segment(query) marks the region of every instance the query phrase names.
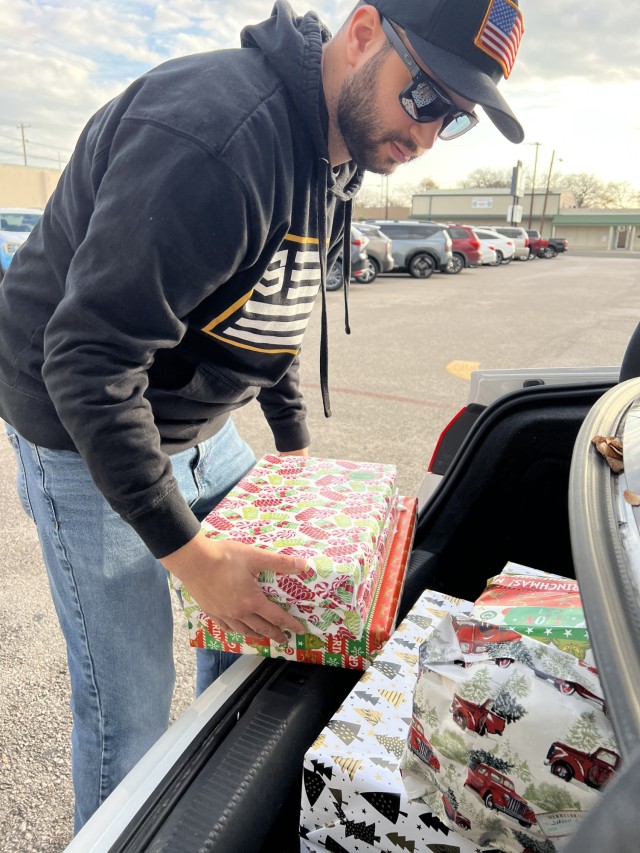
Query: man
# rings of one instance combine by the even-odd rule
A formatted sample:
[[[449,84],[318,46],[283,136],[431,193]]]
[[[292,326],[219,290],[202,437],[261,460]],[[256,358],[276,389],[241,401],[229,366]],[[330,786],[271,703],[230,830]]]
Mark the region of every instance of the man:
[[[494,85],[511,70],[522,31],[520,11],[511,0],[376,0],[357,6],[333,40],[312,12],[298,19],[285,1],[276,3],[271,19],[243,31],[241,49],[193,56],[166,63],[138,80],[90,120],[37,228],[15,258],[0,290],[0,411],[17,454],[21,498],[36,523],[56,609],[66,641],[71,678],[73,721],[72,754],[77,830],[167,726],[174,676],[167,569],[182,581],[202,607],[224,628],[284,639],[283,629],[297,630],[298,622],[263,597],[256,579],[260,571],[299,572],[303,562],[236,543],[212,541],[198,534],[200,520],[251,466],[255,458],[236,433],[228,414],[256,397],[270,425],[278,452],[307,455],[310,442],[298,380],[298,352],[317,292],[322,299],[321,387],[328,415],[325,272],[348,242],[352,201],[366,168],[386,174],[432,147],[437,138],[451,139],[475,126],[477,102],[510,140],[521,141],[523,131]],[[216,654],[198,656],[198,692],[205,688],[225,665]]]

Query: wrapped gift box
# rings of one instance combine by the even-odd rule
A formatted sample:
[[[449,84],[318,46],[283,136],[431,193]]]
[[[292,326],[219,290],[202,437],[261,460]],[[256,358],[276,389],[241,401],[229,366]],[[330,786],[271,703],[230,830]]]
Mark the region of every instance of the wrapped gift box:
[[[398,768],[412,716],[412,697],[417,675],[419,647],[448,612],[468,613],[472,603],[428,591],[423,594],[307,753],[304,760],[300,832],[301,851],[317,853],[333,852],[362,853],[366,850],[447,853],[471,853],[478,848],[454,833],[423,803],[409,802]]]
[[[263,572],[258,579],[266,596],[284,607],[305,625],[306,632],[320,639],[326,635],[348,633],[353,639],[361,635],[394,523],[397,506],[396,469],[392,465],[301,457],[264,456],[205,519],[201,529],[211,539],[229,539],[272,551],[303,557],[307,564],[305,570],[297,576]],[[194,624],[199,621],[199,607],[178,584],[186,608],[185,613]]]
[[[267,657],[277,657],[304,662],[355,669],[365,669],[382,647],[393,631],[407,564],[414,536],[417,506],[417,499],[400,498],[395,526],[388,536],[388,544],[361,635],[353,636],[346,630],[320,637],[310,633],[293,635],[288,644],[279,644],[266,637],[252,637],[224,632],[192,603],[188,593],[183,588],[184,611],[187,616],[191,645],[239,653],[258,654]]]
[[[538,572],[514,563],[508,563],[502,573],[490,579],[484,591],[476,601],[471,615],[481,621],[512,629],[517,632],[554,645],[582,660],[586,659],[590,644],[577,581],[569,578]]]

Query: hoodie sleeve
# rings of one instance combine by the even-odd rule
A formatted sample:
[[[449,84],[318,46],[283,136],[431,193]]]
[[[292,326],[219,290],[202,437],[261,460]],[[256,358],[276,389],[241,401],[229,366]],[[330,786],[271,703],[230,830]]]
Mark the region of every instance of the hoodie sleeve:
[[[270,388],[263,388],[258,395],[258,401],[269,424],[273,434],[277,450],[281,452],[300,450],[309,446],[310,442],[310,436],[306,421],[306,407],[301,393],[299,389],[299,357],[296,357],[287,372],[277,384]]]
[[[155,556],[162,557],[183,545],[197,533],[200,525],[183,499],[172,475],[170,459],[162,450],[151,407],[145,397],[147,374],[157,350],[174,347],[183,337],[189,312],[241,267],[247,251],[247,234],[252,233],[248,205],[237,177],[201,145],[191,139],[154,126],[129,120],[123,123],[108,152],[109,162],[96,194],[94,209],[84,240],[76,252],[68,272],[66,293],[46,329],[43,379],[60,418],[109,504],[136,530]]]

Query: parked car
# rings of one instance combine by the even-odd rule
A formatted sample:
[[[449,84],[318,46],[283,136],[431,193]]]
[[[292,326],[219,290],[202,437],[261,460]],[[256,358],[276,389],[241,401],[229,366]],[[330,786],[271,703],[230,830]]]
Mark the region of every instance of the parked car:
[[[548,258],[552,258],[556,257],[558,253],[562,253],[568,250],[568,238],[556,237],[543,238],[538,230],[529,230],[527,233],[531,242],[536,246],[536,252],[538,257]]]
[[[496,250],[493,244],[488,241],[480,241],[481,263],[483,265],[496,266],[498,263]]]
[[[393,269],[394,263],[392,252],[392,240],[382,231],[380,227],[369,223],[358,222],[357,228],[369,241],[366,247],[368,258],[368,263],[366,271],[355,274],[355,279],[362,283],[372,283],[381,272],[388,272]]]
[[[529,244],[529,238],[526,230],[521,227],[512,227],[494,226],[493,230],[509,239],[513,240],[515,251],[515,259],[520,260],[528,260],[531,252]]]
[[[496,260],[495,265],[506,264],[510,263],[513,259],[515,254],[515,248],[514,241],[492,229],[475,227],[474,230],[478,238],[482,242],[486,242],[494,248],[496,253]]]
[[[618,384],[618,367],[479,371],[472,373],[468,403],[443,431],[418,494],[420,506],[412,553],[398,613],[401,620],[426,587],[473,600],[483,591],[486,578],[501,571],[507,559],[577,579],[621,761],[617,780],[606,788],[567,846],[567,853],[600,853],[604,850],[631,850],[627,838],[640,835],[640,814],[636,808],[640,727],[640,598],[627,592],[637,588],[637,556],[640,551],[639,511],[623,499],[624,488],[640,494],[640,378]],[[203,694],[143,758],[69,845],[66,853],[123,853],[130,850],[206,849],[212,853],[288,853],[299,850],[299,811],[303,756],[363,674],[359,672],[244,655]],[[594,434],[623,436],[625,470],[616,476],[593,448]],[[619,844],[621,827],[636,831]],[[515,818],[527,820],[526,806]]]
[[[352,225],[351,230],[351,274],[353,278],[365,272],[368,268],[368,255],[366,250],[368,242],[368,238],[356,227]],[[328,272],[325,286],[327,291],[334,291],[342,288],[344,281],[343,277],[342,254],[336,260],[331,268]]]
[[[42,215],[43,210],[35,208],[10,208],[0,208],[0,280],[2,279],[14,255],[27,238]]]
[[[392,251],[394,262],[394,270],[407,271],[415,278],[428,278],[435,270],[446,271],[452,259],[452,242],[445,225],[437,222],[417,220],[367,220],[367,222],[378,225],[392,241]]]
[[[531,253],[531,257],[547,258],[548,259],[556,256],[557,252],[554,248],[550,246],[549,239],[542,237],[539,231],[535,230],[527,230],[527,234],[529,238]]]
[[[458,274],[463,268],[480,266],[482,263],[482,254],[480,241],[473,228],[469,226],[454,224],[456,225],[447,225],[447,229],[452,241],[452,259],[446,271],[448,274]]]

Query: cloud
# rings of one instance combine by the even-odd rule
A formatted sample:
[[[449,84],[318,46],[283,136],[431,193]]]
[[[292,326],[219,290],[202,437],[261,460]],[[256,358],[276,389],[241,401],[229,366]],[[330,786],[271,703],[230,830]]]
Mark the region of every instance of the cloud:
[[[525,31],[518,61],[519,78],[530,76],[549,82],[560,81],[566,78],[614,83],[637,80],[640,76],[640,48],[638,6],[628,0],[565,0],[561,3],[538,2],[526,0],[520,4],[524,14]]]
[[[0,76],[12,84],[0,90],[0,159],[22,163],[21,135],[16,125],[23,121],[28,127],[29,151],[44,165],[57,165],[58,151],[65,162],[81,130],[93,113],[145,71],[171,58],[220,48],[239,47],[241,28],[270,16],[274,0],[108,0],[0,0],[3,24],[0,30]],[[521,0],[526,30],[515,71],[500,88],[525,128],[526,141],[541,141],[540,162],[548,162],[553,148],[563,152],[564,171],[595,170],[604,180],[629,180],[640,186],[640,169],[632,144],[640,135],[633,109],[640,99],[640,57],[636,6],[629,0],[564,0],[561,4],[547,0]],[[519,159],[532,160],[534,148],[506,143],[484,115],[479,129],[454,143],[440,143],[410,171],[419,179],[428,175],[445,185],[453,183],[480,165],[503,167]],[[314,9],[334,33],[354,6],[356,0],[290,0],[297,15]],[[626,114],[624,139],[614,131],[615,116]],[[407,182],[409,173],[402,169],[390,181]]]

